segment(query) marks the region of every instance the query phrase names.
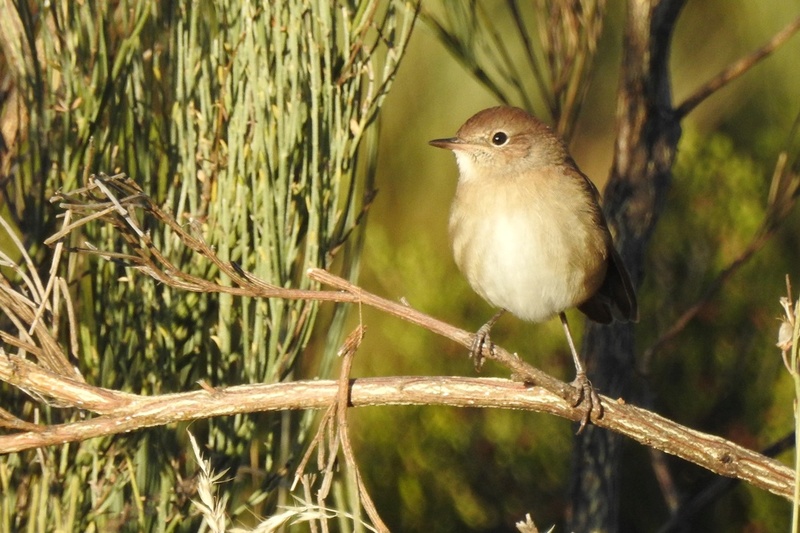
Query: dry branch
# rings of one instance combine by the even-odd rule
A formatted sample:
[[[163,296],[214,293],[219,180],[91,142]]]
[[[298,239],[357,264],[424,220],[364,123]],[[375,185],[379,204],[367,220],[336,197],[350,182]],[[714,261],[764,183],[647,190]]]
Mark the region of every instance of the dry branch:
[[[266,411],[309,409],[327,409],[338,398],[339,384],[331,379],[273,384],[245,385],[156,396],[136,396],[113,391],[102,392],[117,396],[118,408],[112,413],[73,423],[44,427],[40,430],[0,436],[0,454],[134,431],[145,428],[212,417]],[[793,489],[793,471],[781,463],[721,438],[690,429],[649,411],[602,396],[606,416],[594,422],[597,426],[621,433],[645,445],[685,459],[720,475],[737,478],[791,500]],[[542,412],[579,422],[583,413],[558,396],[542,388],[511,380],[491,378],[437,377],[390,377],[350,379],[350,405],[354,407],[390,405],[415,405],[515,409]],[[14,383],[14,374],[6,360],[0,359],[0,379]]]

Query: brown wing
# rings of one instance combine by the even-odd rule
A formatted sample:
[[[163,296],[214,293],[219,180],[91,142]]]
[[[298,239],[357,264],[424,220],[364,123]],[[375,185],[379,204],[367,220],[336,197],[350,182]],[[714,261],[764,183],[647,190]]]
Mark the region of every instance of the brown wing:
[[[599,323],[606,324],[610,323],[614,320],[625,322],[638,322],[638,305],[629,275],[618,253],[612,246],[610,250],[606,275],[602,284],[596,293],[588,300],[577,308],[592,320]]]
[[[608,324],[615,320],[625,322],[638,322],[638,306],[634,289],[627,270],[614,246],[609,231],[609,250],[606,275],[598,291],[578,308],[592,320],[599,323]],[[599,223],[608,231],[607,223],[599,207],[601,200],[599,192],[591,180],[579,171],[595,198],[597,204]]]

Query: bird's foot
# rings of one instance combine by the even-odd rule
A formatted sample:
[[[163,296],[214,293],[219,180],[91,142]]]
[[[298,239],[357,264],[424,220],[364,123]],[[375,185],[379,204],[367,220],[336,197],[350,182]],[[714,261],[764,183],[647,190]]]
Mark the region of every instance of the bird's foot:
[[[485,356],[483,355],[484,349],[487,349],[490,354],[494,355],[495,351],[495,346],[491,341],[490,336],[490,332],[493,322],[490,322],[483,325],[476,333],[473,339],[470,351],[470,357],[472,358],[476,372],[480,372],[485,361]]]
[[[580,434],[584,429],[587,423],[591,422],[593,410],[596,412],[595,419],[603,418],[603,407],[600,398],[598,394],[584,372],[579,372],[571,385],[578,390],[579,394],[577,399],[573,406],[574,408],[584,403],[584,411],[579,428],[576,434]]]
[[[485,358],[483,354],[484,349],[488,350],[490,355],[494,357],[494,344],[489,337],[489,333],[497,320],[506,312],[502,308],[485,324],[481,326],[472,338],[472,345],[469,350],[469,355],[475,365],[475,371],[480,373]]]

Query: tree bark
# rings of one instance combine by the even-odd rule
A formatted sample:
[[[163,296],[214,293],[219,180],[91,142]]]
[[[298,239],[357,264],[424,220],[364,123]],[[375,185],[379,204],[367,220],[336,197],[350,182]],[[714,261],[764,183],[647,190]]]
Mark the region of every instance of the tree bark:
[[[671,181],[671,171],[681,130],[679,119],[673,108],[669,70],[670,43],[677,18],[686,0],[629,0],[628,5],[616,118],[617,135],[613,165],[604,196],[604,206],[619,250],[636,286],[641,284],[646,249],[664,204]],[[567,531],[618,531],[620,436],[593,426],[588,426],[574,441],[569,508],[567,514]],[[583,352],[593,384],[602,394],[625,398],[629,393],[635,362],[633,324],[617,324],[607,327],[589,323],[584,337]]]

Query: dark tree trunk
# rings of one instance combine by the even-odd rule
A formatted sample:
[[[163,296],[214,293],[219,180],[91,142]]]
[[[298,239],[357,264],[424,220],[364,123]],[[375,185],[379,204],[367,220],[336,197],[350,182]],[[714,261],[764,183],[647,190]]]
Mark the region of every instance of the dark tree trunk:
[[[679,120],[673,109],[669,70],[670,43],[677,17],[686,0],[629,0],[617,108],[617,135],[613,165],[605,193],[605,208],[619,250],[636,286],[641,284],[646,249],[664,204],[671,180],[671,170],[681,130]],[[618,531],[620,436],[588,425],[584,432],[575,438],[571,484],[571,504],[567,517],[567,531],[585,532],[592,531],[613,532]],[[605,326],[589,324],[584,338],[583,353],[587,361],[589,378],[600,392],[613,398],[628,398],[634,367],[634,337],[632,324]]]

